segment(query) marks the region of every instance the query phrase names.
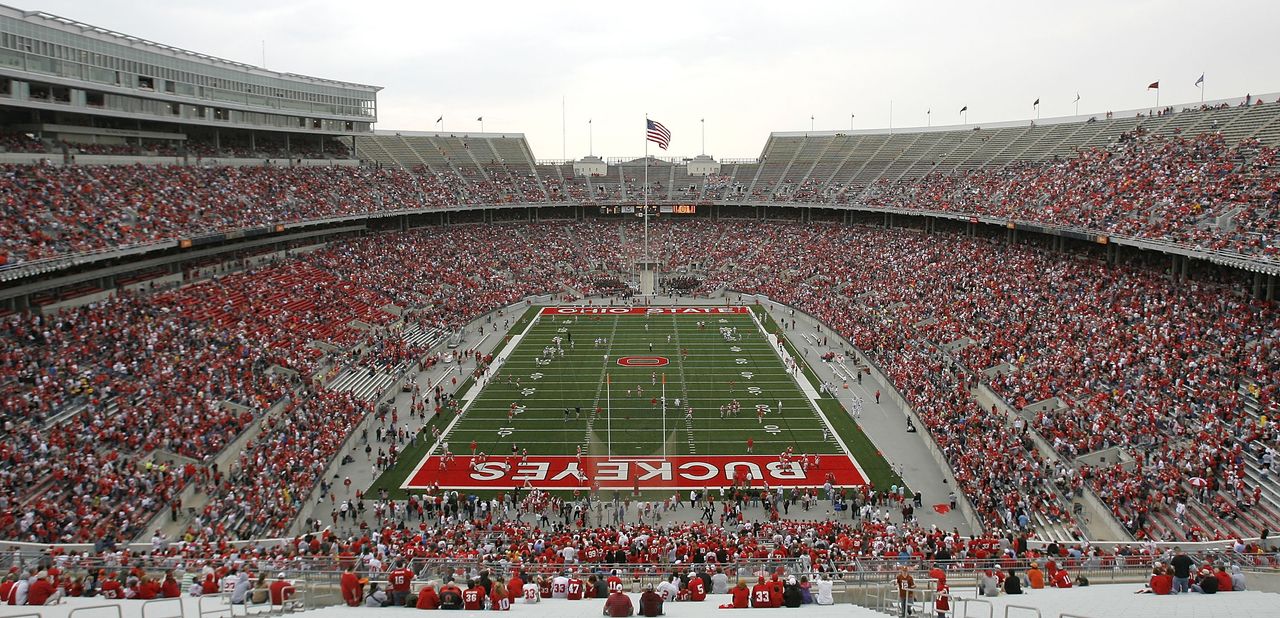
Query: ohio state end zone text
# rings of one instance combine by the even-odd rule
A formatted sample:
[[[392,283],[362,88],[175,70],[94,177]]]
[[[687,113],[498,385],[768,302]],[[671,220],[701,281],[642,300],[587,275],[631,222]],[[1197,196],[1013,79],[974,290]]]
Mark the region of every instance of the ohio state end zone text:
[[[767,483],[771,487],[822,487],[828,480],[837,486],[864,485],[866,480],[848,456],[828,455],[819,458],[818,465],[805,468],[798,460],[782,464],[777,456],[757,455],[715,456],[673,456],[664,460],[651,458],[618,458],[529,455],[523,462],[516,458],[490,457],[486,463],[475,463],[471,456],[459,456],[442,471],[439,456],[426,457],[403,485],[403,489],[430,489],[436,484],[446,488],[504,490],[528,483],[540,489],[617,488],[664,489],[695,489],[729,487],[735,484],[762,487]]]

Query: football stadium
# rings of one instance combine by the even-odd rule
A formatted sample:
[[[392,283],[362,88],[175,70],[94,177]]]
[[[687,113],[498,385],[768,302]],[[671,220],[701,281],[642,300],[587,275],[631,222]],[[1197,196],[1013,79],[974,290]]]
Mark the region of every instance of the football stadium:
[[[796,608],[817,616],[1275,616],[1280,591],[1277,397],[1280,393],[1280,88],[1262,47],[1278,9],[1256,2],[1151,17],[1160,28],[1204,27],[1204,49],[1151,58],[1135,15],[1120,7],[1032,7],[1035,29],[1009,16],[1028,7],[922,7],[920,16],[862,6],[662,6],[647,18],[602,5],[594,19],[565,6],[505,4],[485,17],[450,6],[372,3],[365,24],[325,3],[209,6],[52,2],[50,7],[0,7],[0,566],[0,617],[217,618],[254,615],[369,616],[424,610],[507,611],[531,616],[710,616],[722,609]],[[842,28],[860,18],[885,30],[855,38]],[[1010,55],[1022,43],[1045,44],[1029,59]],[[633,37],[651,37],[652,48],[615,49]],[[1174,81],[1156,72],[1203,62]],[[664,27],[666,9],[683,13],[679,30]],[[1220,29],[1219,13],[1254,17]],[[992,29],[975,41],[962,25]]]

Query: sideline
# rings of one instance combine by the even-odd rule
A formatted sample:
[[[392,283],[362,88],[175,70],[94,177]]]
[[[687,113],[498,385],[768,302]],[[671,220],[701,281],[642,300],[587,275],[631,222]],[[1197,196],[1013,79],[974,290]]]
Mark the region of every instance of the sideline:
[[[792,362],[797,368],[793,378],[798,386],[806,396],[812,409],[823,423],[829,433],[836,441],[845,455],[853,464],[866,483],[870,483],[869,477],[840,435],[817,403],[822,398],[799,365],[778,341],[785,340],[785,336],[767,333],[756,311],[749,312],[759,331],[771,344],[773,351],[781,360],[785,368],[789,368],[788,361]],[[766,314],[769,310],[762,305],[758,305]]]
[[[407,491],[410,480],[414,478],[440,445],[446,440],[456,425],[460,421],[485,385],[479,380],[475,380],[466,394],[461,398],[464,403],[462,407],[441,433],[439,437],[423,455],[418,463],[413,469],[402,481],[399,488]],[[495,357],[492,366],[500,366],[520,342],[540,320],[541,314],[537,313],[521,333],[512,337],[500,352]]]

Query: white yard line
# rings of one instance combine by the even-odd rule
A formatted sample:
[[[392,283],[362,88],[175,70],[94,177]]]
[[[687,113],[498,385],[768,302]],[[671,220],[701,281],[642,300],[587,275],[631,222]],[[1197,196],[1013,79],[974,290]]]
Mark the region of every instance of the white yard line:
[[[447,438],[475,400],[483,385],[477,380],[463,397],[463,406],[446,427],[439,437],[422,457],[411,473],[405,477],[400,487],[407,490],[410,480],[414,479],[436,450]],[[500,366],[520,342],[538,322],[541,316],[537,314],[520,334],[514,336],[495,357],[493,365]]]
[[[864,481],[869,482],[869,479],[860,464],[817,403],[821,397],[802,370],[798,369],[793,376],[796,383],[805,394],[812,409],[821,420],[837,443],[858,471]],[[784,348],[777,343],[779,337],[767,333],[762,323],[754,311],[749,313],[759,331],[769,340],[775,353],[781,360],[785,369],[788,365],[787,361],[791,358]]]

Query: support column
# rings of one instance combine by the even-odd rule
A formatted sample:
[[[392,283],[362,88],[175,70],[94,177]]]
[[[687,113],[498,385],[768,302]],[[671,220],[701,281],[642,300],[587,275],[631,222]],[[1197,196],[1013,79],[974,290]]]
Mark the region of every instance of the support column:
[[[1263,293],[1263,277],[1262,273],[1255,272],[1253,279],[1253,294],[1255,298],[1260,298]]]
[[[1275,301],[1275,285],[1276,279],[1275,275],[1268,274],[1266,281],[1266,300],[1271,301]]]

